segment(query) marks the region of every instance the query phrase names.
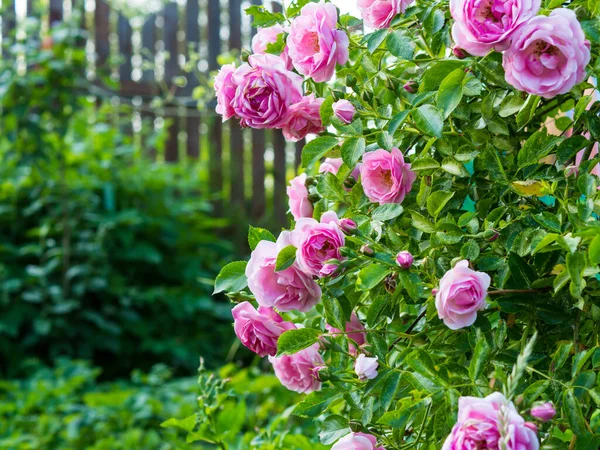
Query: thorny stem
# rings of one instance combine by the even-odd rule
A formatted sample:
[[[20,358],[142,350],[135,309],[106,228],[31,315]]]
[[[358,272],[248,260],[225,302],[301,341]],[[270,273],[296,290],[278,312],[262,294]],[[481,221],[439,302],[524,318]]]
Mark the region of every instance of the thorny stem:
[[[419,315],[407,330],[405,334],[410,334],[414,329],[420,321],[421,319],[425,317],[427,310],[426,306],[421,312]],[[391,351],[395,345],[399,343],[404,337],[401,336],[396,339],[389,347],[389,351]]]
[[[539,293],[551,291],[551,288],[546,288],[542,289],[519,289],[515,290],[511,289],[506,289],[491,291],[488,292],[488,295],[504,295],[508,294],[529,293]]]

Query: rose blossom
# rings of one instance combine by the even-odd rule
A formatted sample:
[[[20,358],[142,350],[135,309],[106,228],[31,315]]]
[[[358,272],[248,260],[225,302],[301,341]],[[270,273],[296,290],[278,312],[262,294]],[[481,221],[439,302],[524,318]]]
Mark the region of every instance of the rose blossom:
[[[328,211],[322,215],[320,222],[311,218],[304,218],[297,221],[295,228],[290,234],[290,238],[291,244],[297,248],[297,253],[296,260],[298,267],[308,275],[322,277],[329,276],[337,270],[337,266],[326,264],[326,262],[333,259],[338,260],[343,260],[342,256],[339,251],[340,247],[343,247],[345,243],[345,236],[340,227],[339,220],[336,213],[332,211]]]
[[[355,233],[358,227],[358,224],[353,220],[349,218],[344,218],[340,220],[340,227],[344,233],[348,235],[353,234]]]
[[[319,173],[325,173],[329,172],[335,175],[337,175],[338,172],[343,163],[343,158],[325,158],[324,162],[320,165],[319,169]],[[351,174],[357,181],[360,176],[360,169],[363,164],[357,164],[354,168]]]
[[[314,208],[308,197],[310,196],[306,186],[307,174],[303,173],[291,180],[290,184],[287,188],[287,194],[289,199],[288,203],[289,203],[290,210],[295,220],[297,220],[301,218],[312,217]]]
[[[351,433],[340,439],[332,446],[331,450],[385,450],[385,447],[377,447],[377,440],[375,436],[360,432],[355,433]]]
[[[552,419],[556,414],[556,410],[551,402],[546,402],[533,407],[530,412],[532,417],[536,418],[542,422],[546,422]]]
[[[363,157],[363,163],[361,169],[361,175],[363,190],[371,202],[383,204],[398,203],[402,203],[407,193],[410,192],[413,183],[416,179],[416,174],[410,170],[410,164],[405,163],[402,152],[398,149],[394,148],[391,153],[382,149],[367,153]]]
[[[403,13],[410,4],[414,2],[414,0],[358,0],[357,5],[361,13],[364,23],[370,28],[378,29],[389,28],[392,21],[398,13]]]
[[[349,55],[348,51],[349,39],[346,33],[337,29],[338,16],[336,7],[330,3],[310,3],[302,8],[300,15],[293,19],[287,41],[290,56],[296,69],[302,74],[312,78],[316,82],[330,81],[334,74],[336,63],[342,65],[347,62]]]
[[[458,420],[444,444],[441,450],[492,449],[506,448],[506,450],[538,450],[540,446],[536,433],[529,427],[518,413],[513,403],[508,401],[501,393],[494,393],[485,398],[463,397],[459,399]]]
[[[402,251],[400,252],[399,252],[396,258],[396,262],[401,268],[405,269],[409,269],[412,265],[414,261],[414,257],[413,256],[410,252],[406,251]]]
[[[232,103],[236,93],[237,86],[233,81],[233,75],[236,70],[235,64],[228,64],[222,66],[215,78],[214,85],[217,101],[216,112],[222,116],[223,121],[226,121],[235,115]]]
[[[268,44],[272,44],[277,42],[279,36],[287,31],[280,25],[278,24],[273,26],[265,28],[260,28],[252,39],[251,49],[254,54],[265,54],[267,49]],[[289,58],[287,46],[285,46],[283,51],[280,56],[284,60],[287,70],[293,70],[293,65],[290,58]]]
[[[368,379],[373,379],[377,377],[378,373],[377,371],[378,367],[378,357],[367,357],[363,354],[360,354],[357,358],[355,362],[355,371],[358,377],[361,381],[365,381]]]
[[[509,47],[512,35],[520,25],[526,22],[537,14],[541,5],[541,0],[450,0],[450,8],[451,14],[455,21],[452,30],[453,39],[457,45],[472,55],[484,56],[492,49],[503,51]]]
[[[273,366],[275,374],[280,381],[287,389],[300,393],[308,393],[321,390],[321,383],[318,378],[318,371],[325,365],[322,357],[318,351],[319,347],[318,343],[313,345],[292,355],[285,355],[278,357],[269,356],[269,360]]]
[[[257,301],[261,306],[274,307],[284,312],[295,310],[306,312],[319,302],[321,297],[321,290],[318,284],[308,275],[301,270],[296,263],[287,269],[279,272],[275,272],[277,256],[282,249],[289,245],[288,233],[282,233],[277,243],[266,241],[260,241],[252,254],[246,268],[246,274],[250,291],[254,294]]]
[[[511,46],[503,55],[503,66],[506,73],[506,81],[518,90],[548,98],[569,92],[576,85],[585,80],[586,76],[586,67],[590,60],[590,44],[586,40],[581,26],[574,12],[568,9],[556,9],[548,16],[538,16],[533,18],[515,33]]]
[[[484,309],[486,304],[485,300],[491,280],[488,274],[481,272],[477,272],[470,269],[468,261],[464,260],[457,263],[455,267],[446,273],[441,280],[436,296],[435,302],[439,317],[450,329],[455,330],[472,325],[475,321],[477,317],[477,311]]]
[[[320,108],[324,100],[323,98],[315,98],[314,94],[302,98],[298,103],[291,105],[288,111],[288,118],[283,128],[284,137],[289,141],[296,142],[304,138],[309,134],[318,134],[326,130],[323,126],[320,114]]]
[[[341,121],[346,124],[352,123],[356,110],[353,104],[347,100],[341,99],[333,104],[332,108],[335,116]]]
[[[240,121],[241,125],[257,129],[266,128],[281,128],[287,120],[290,106],[300,101],[302,97],[302,78],[298,75],[285,69],[285,62],[278,56],[267,54],[261,55],[251,55],[248,59],[248,63],[241,66],[234,73],[232,79],[237,86],[236,92],[233,101],[233,108]]]
[[[234,329],[237,336],[244,345],[252,351],[262,357],[269,355],[274,356],[277,351],[277,339],[283,332],[296,328],[294,324],[290,322],[285,322],[277,312],[272,308],[259,306],[257,311],[250,302],[244,302],[237,305],[233,308],[232,313],[234,320]]]
[[[366,334],[364,333],[365,329],[358,317],[356,313],[352,313],[350,321],[346,325],[347,337],[351,339],[360,347],[366,343]],[[342,331],[328,324],[324,325],[328,331],[333,334],[338,333]],[[353,355],[357,354],[357,349],[353,343],[349,343],[349,352]]]

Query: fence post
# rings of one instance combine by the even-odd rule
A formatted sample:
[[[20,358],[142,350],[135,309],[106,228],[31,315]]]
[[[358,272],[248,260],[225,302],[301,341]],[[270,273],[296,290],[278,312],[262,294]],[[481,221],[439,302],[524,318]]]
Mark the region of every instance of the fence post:
[[[142,26],[141,34],[142,54],[143,61],[150,64],[151,68],[143,68],[141,79],[143,83],[150,85],[155,82],[154,67],[155,62],[156,40],[156,14],[150,14]],[[141,117],[143,123],[149,123],[151,134],[155,131],[154,123],[156,116],[151,110],[146,110],[149,106],[149,102],[145,103],[147,99],[143,99]],[[143,145],[148,147],[144,149],[146,154],[151,160],[155,160],[156,156],[156,149],[149,144],[150,139],[147,139]]]
[[[110,13],[108,3],[104,0],[96,0],[95,17],[95,45],[97,57],[96,65],[98,69],[105,67],[109,57],[110,49],[109,41],[110,37],[110,32],[109,17]]]
[[[211,194],[217,193],[221,195],[223,188],[222,140],[222,125],[221,118],[214,115],[214,102],[209,105],[211,109],[210,118],[211,122],[208,141],[211,145],[210,156],[210,179],[209,183]],[[209,71],[215,71],[219,69],[219,65],[217,59],[221,51],[220,27],[221,21],[220,0],[208,0],[208,53]],[[215,214],[221,214],[223,205],[221,197],[215,201]]]
[[[231,206],[237,209],[245,207],[245,184],[244,169],[245,165],[244,156],[245,156],[242,130],[238,122],[234,120],[230,122],[230,158],[231,162],[230,166],[231,188]],[[241,0],[229,0],[229,7],[230,31],[229,44],[230,50],[234,50],[241,51],[242,44],[241,29]]]
[[[200,45],[200,37],[199,14],[200,10],[198,0],[187,0],[186,7],[186,24],[185,29],[187,46],[186,51],[198,52]],[[186,119],[187,146],[186,151],[188,157],[194,159],[198,159],[200,154],[200,135],[199,137],[200,118],[196,116],[188,116]],[[187,75],[187,84],[184,92],[187,96],[191,96],[195,88],[199,84],[197,79],[192,72]],[[195,108],[193,112],[197,112]]]
[[[63,15],[63,0],[50,0],[49,9],[49,23],[51,27],[58,23],[62,21]]]
[[[177,3],[171,2],[164,7],[164,17],[165,21],[164,30],[164,40],[165,50],[169,53],[169,57],[165,64],[165,81],[169,87],[173,84],[173,79],[180,74],[178,59],[179,52],[177,39],[179,18]],[[169,118],[172,122],[168,130],[168,134],[165,151],[165,161],[170,162],[177,162],[179,159],[178,138],[179,130],[179,121],[178,114],[176,113]]]

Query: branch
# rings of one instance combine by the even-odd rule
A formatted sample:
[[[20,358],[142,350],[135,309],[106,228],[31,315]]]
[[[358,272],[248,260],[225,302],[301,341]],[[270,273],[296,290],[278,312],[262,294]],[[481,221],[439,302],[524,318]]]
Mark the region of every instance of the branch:
[[[506,289],[491,291],[488,292],[488,295],[497,295],[516,294],[523,293],[521,294],[532,293],[539,293],[548,292],[552,290],[552,288],[544,288],[542,289],[515,289],[517,290],[510,289]]]
[[[420,314],[406,331],[405,334],[410,334],[414,329],[420,321],[422,319],[425,317],[427,310],[426,306],[424,307]],[[401,336],[396,339],[389,347],[389,351],[391,351],[395,345],[399,343],[404,337]]]

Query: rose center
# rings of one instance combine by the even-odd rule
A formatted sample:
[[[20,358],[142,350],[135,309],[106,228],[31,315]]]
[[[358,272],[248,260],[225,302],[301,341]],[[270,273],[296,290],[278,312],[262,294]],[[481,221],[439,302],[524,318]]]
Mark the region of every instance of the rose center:
[[[311,32],[313,33],[309,33],[306,39],[306,42],[309,47],[316,53],[320,52],[320,47],[318,34],[315,32]]]
[[[389,171],[383,171],[382,174],[382,181],[385,186],[390,187],[393,185],[393,181],[391,171],[387,170]]]

